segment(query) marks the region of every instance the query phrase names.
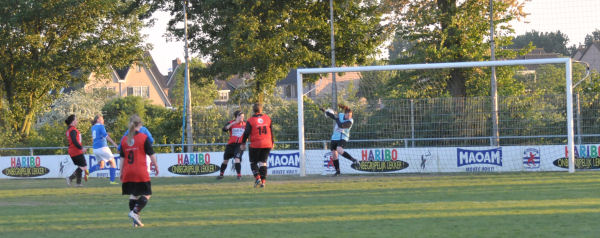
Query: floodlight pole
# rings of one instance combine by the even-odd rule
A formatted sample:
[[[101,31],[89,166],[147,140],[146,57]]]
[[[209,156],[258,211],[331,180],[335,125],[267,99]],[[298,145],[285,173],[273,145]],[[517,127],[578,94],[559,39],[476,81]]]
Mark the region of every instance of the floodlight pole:
[[[333,0],[329,0],[330,6],[330,26],[331,32],[330,36],[331,40],[331,67],[335,69],[335,47],[334,32],[334,28],[333,7]],[[338,103],[337,102],[337,90],[336,77],[336,73],[332,73],[332,104],[332,108],[336,108]]]
[[[185,57],[186,61],[185,74],[185,98],[188,99],[184,101],[184,106],[186,109],[186,127],[187,141],[188,147],[187,152],[192,152],[193,150],[192,146],[193,142],[193,135],[192,118],[191,95],[189,75],[189,68],[190,60],[188,51],[189,51],[188,39],[187,37],[188,33],[187,14],[187,5],[188,1],[185,0],[183,4],[184,4],[183,8],[184,12],[184,20],[185,42]]]
[[[495,66],[491,66],[491,89],[492,111],[492,128],[493,146],[499,146],[498,110],[497,84],[496,77],[496,73]],[[489,3],[490,31],[491,61],[495,61],[495,45],[494,34],[493,9],[493,0],[490,0]]]

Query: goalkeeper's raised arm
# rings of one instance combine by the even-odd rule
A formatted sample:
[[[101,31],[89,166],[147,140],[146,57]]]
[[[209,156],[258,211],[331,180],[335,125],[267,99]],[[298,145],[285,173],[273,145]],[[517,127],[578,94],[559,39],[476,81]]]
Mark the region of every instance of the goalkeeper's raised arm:
[[[352,121],[344,120],[343,121],[343,116],[338,116],[336,112],[331,109],[327,109],[319,108],[320,110],[324,112],[326,116],[334,120],[336,120],[335,121],[339,128],[350,128],[352,124]],[[346,107],[347,108],[348,107],[340,104],[340,106],[344,111]]]
[[[328,109],[319,108],[320,110],[324,112],[326,116],[332,119],[337,121],[338,120],[338,116],[337,118],[335,111],[332,111],[334,110],[328,108]]]

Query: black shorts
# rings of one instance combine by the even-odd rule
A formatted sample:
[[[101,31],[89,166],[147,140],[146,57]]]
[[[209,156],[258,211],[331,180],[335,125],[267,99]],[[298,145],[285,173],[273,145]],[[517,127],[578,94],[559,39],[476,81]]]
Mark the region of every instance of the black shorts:
[[[346,145],[347,141],[343,140],[331,140],[330,145],[330,150],[333,151],[337,150],[337,148],[338,146],[344,148]]]
[[[266,163],[270,152],[271,148],[250,148],[249,151],[249,158],[251,163],[255,163],[260,162]]]
[[[150,180],[147,182],[126,182],[122,184],[122,195],[132,195],[136,196],[145,195],[152,195],[151,184]]]
[[[228,144],[225,149],[224,156],[223,160],[228,160],[232,158],[238,158],[241,160],[244,151],[240,149],[240,145],[242,144],[235,143],[231,143],[233,144]]]
[[[82,155],[79,155],[72,157],[71,158],[73,162],[76,166],[83,167],[87,166],[87,165],[84,154],[80,154]]]

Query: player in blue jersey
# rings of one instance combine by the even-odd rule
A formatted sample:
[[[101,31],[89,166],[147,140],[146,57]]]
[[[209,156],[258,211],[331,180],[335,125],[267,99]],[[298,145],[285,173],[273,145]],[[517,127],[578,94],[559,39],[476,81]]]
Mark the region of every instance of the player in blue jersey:
[[[111,142],[113,146],[117,147],[117,145],[110,137],[105,128],[103,116],[99,115],[94,117],[93,125],[91,131],[93,143],[93,151],[95,156],[99,163],[99,169],[104,169],[106,162],[110,163],[109,173],[110,175],[110,184],[119,184],[115,180],[116,168],[116,164],[113,153],[107,145],[107,141]]]
[[[350,130],[353,124],[352,114],[352,110],[347,106],[339,104],[340,109],[344,111],[336,114],[333,110],[329,109],[325,110],[320,108],[321,111],[325,112],[326,116],[332,119],[336,122],[331,139],[330,145],[330,149],[332,153],[332,158],[334,166],[336,170],[335,176],[340,176],[340,168],[338,158],[338,154],[352,161],[355,167],[359,165],[357,160],[351,156],[351,155],[344,151],[344,148],[350,137]]]
[[[148,129],[144,126],[142,126],[139,131],[141,133],[146,134],[144,135],[148,136],[148,139],[150,143],[151,144],[155,143],[152,135]],[[124,134],[123,138],[127,136],[129,132],[129,130],[127,130]],[[118,149],[120,152],[121,146],[119,144]]]

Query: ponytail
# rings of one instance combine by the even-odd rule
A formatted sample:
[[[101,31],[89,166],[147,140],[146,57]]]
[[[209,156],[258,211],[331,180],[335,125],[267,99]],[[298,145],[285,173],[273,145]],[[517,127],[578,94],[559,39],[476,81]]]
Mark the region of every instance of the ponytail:
[[[344,110],[344,113],[348,113],[353,111],[347,106],[342,104],[338,104],[338,107],[343,110]]]
[[[69,115],[65,121],[65,122],[67,126],[71,125],[71,124],[75,119],[76,116],[74,114],[70,114],[72,115]]]
[[[96,115],[93,120],[92,123],[92,125],[95,125],[98,121],[100,118],[101,117],[103,116],[99,115]]]
[[[129,132],[127,136],[127,142],[130,146],[134,144],[135,128],[142,124],[141,120],[139,116],[134,114],[130,118],[129,126],[128,128]]]

